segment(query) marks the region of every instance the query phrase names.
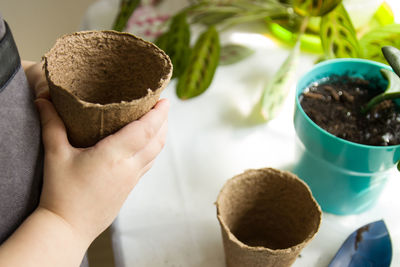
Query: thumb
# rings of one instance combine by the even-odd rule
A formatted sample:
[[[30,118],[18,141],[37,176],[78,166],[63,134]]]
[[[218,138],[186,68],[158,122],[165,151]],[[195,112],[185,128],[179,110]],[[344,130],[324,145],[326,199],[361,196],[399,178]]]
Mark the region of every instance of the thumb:
[[[64,149],[70,146],[67,136],[66,130],[63,122],[59,116],[53,105],[49,100],[43,98],[39,98],[34,100],[40,115],[41,124],[42,128],[42,137],[44,146],[46,152],[57,152],[61,149]]]

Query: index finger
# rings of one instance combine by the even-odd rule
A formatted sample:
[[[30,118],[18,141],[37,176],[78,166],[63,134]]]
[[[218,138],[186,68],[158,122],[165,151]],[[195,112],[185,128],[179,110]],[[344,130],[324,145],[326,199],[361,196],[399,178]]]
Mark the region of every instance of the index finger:
[[[22,65],[25,71],[26,76],[30,87],[34,90],[36,98],[49,98],[48,88],[48,84],[45,75],[43,68],[43,63],[41,62],[37,63],[30,61],[22,61]]]
[[[99,149],[103,149],[107,150],[107,154],[121,158],[125,158],[130,157],[145,147],[157,134],[164,122],[167,120],[169,107],[169,102],[166,98],[159,101],[151,110],[138,120],[130,123],[114,134],[107,137],[100,141],[96,146]]]

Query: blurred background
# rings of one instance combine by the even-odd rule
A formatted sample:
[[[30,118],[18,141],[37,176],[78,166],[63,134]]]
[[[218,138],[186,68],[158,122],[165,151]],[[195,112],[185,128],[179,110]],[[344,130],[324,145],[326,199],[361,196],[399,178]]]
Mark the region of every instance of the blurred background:
[[[22,59],[37,61],[41,59],[42,55],[50,49],[58,37],[63,34],[73,32],[79,29],[83,17],[89,5],[97,0],[70,0],[66,1],[56,0],[2,0],[0,3],[0,12],[10,26],[19,50]]]

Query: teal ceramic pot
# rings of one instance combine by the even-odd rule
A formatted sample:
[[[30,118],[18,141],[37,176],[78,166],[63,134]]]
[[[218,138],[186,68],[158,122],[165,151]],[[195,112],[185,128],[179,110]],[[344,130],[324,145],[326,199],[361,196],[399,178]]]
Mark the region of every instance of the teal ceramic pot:
[[[359,59],[334,59],[318,64],[301,78],[297,85],[295,107],[294,124],[302,152],[298,162],[293,171],[309,185],[316,199],[324,211],[336,214],[353,214],[362,212],[370,208],[377,200],[385,184],[388,177],[393,171],[395,165],[400,158],[400,145],[392,146],[372,146],[359,144],[339,138],[322,129],[309,118],[300,105],[299,98],[304,89],[312,83],[332,75],[347,75],[381,83],[382,88],[386,87],[387,83],[380,73],[381,68],[391,69],[386,65],[372,61]]]

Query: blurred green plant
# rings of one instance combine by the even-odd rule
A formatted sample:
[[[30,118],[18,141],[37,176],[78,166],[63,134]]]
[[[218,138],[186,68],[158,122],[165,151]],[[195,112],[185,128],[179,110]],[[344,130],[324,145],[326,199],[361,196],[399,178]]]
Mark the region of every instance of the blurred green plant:
[[[193,4],[185,10],[191,14],[191,23],[194,24],[198,23],[209,26],[212,25],[216,25],[220,31],[232,26],[263,19],[268,18],[278,19],[283,18],[287,18],[290,12],[290,5],[277,0],[199,0],[195,0]]]
[[[289,5],[280,2],[276,0],[240,0],[222,1],[199,0],[177,14],[171,19],[168,30],[156,40],[156,44],[170,56],[175,68],[174,75],[178,80],[176,91],[179,98],[183,100],[192,98],[201,94],[207,90],[211,83],[218,65],[224,65],[233,64],[251,55],[254,51],[244,46],[231,44],[221,47],[219,41],[219,33],[231,26],[262,19],[268,17],[277,19],[284,16],[287,17],[289,10]],[[190,43],[183,36],[182,32],[187,32],[179,29],[187,29],[189,24],[200,24],[205,26],[205,30],[200,35],[193,48],[190,47]],[[182,57],[187,58],[183,54],[190,54],[190,58],[185,64],[178,58]]]
[[[311,17],[326,17],[326,15],[340,4],[341,0],[293,0],[292,6],[296,14],[302,17],[299,31],[296,38],[296,42],[292,51],[273,77],[264,88],[260,101],[262,101],[255,107],[260,107],[260,113],[262,121],[266,122],[274,118],[281,108],[289,92],[294,80],[299,61],[301,39],[307,28]]]
[[[312,41],[308,46],[309,50],[317,51],[321,56],[320,60],[342,57],[357,57],[386,62],[380,51],[381,46],[388,46],[400,47],[400,25],[394,23],[393,16],[386,3],[382,4],[368,24],[357,32],[345,8],[340,0],[192,0],[189,6],[174,16],[169,22],[168,30],[156,40],[156,44],[170,56],[174,66],[174,77],[178,79],[177,86],[177,95],[182,99],[187,99],[198,96],[205,92],[211,84],[218,65],[233,64],[244,59],[252,54],[252,50],[243,46],[229,44],[221,47],[219,41],[219,34],[231,26],[260,20],[264,22],[274,34],[278,33],[293,45],[292,51],[273,77],[267,82],[260,99],[256,106],[264,122],[272,119],[280,108],[294,80],[300,51],[308,40]],[[199,37],[193,47],[190,45],[191,25],[204,25],[205,30],[201,32]],[[122,0],[119,18],[115,21],[122,21],[126,16],[126,10],[132,10],[135,1]],[[229,53],[233,56],[231,60],[227,60]]]
[[[295,12],[301,16],[306,17],[319,17],[323,16],[327,14],[338,6],[341,2],[341,0],[293,0],[292,5]]]
[[[181,12],[176,15],[172,18],[170,23],[169,30],[160,36],[156,41],[156,45],[167,53],[171,59],[173,66],[173,77],[180,77],[183,73],[188,65],[188,63],[191,51],[190,50],[190,27],[187,20],[186,12]]]
[[[221,48],[221,52],[219,60],[219,65],[221,66],[234,64],[248,57],[254,53],[254,50],[251,49],[245,46],[240,45],[236,44],[228,44],[222,47]]]
[[[220,46],[218,33],[214,26],[209,26],[207,30],[201,34],[197,40],[193,49],[187,66],[183,73],[179,78],[177,86],[177,94],[180,99],[188,99],[200,95],[210,86],[216,69],[218,65],[220,53]]]
[[[350,18],[342,4],[339,4],[333,11],[326,15],[322,17],[320,24],[320,37],[322,46],[324,53],[326,59],[338,58],[353,57],[361,57],[361,52],[359,43],[356,35],[356,31],[354,28]]]
[[[140,3],[140,0],[121,0],[118,13],[113,25],[112,29],[116,31],[122,31],[124,30],[129,19],[133,13],[134,11]]]
[[[368,32],[361,37],[359,41],[360,45],[361,53],[362,57],[368,59],[384,63],[387,63],[381,51],[381,47],[386,46],[392,46],[400,48],[400,24],[390,24],[388,25],[380,26]]]

